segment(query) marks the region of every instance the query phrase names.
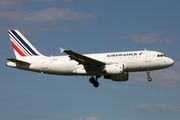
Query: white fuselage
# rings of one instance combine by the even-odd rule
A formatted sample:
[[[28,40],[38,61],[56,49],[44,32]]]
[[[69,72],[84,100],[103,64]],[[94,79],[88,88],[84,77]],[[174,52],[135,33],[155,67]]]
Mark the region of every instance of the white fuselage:
[[[124,64],[125,69],[123,70],[126,72],[146,71],[162,69],[170,66],[173,65],[174,61],[172,59],[165,56],[161,53],[156,51],[149,51],[143,50],[145,51],[138,51],[118,52],[105,53],[91,54],[85,54],[83,55],[105,63],[106,64]],[[43,56],[38,56],[36,57],[26,57],[21,59],[24,61],[32,63],[29,65],[19,65],[13,62],[9,62],[8,61],[7,66],[25,70],[50,74],[63,75],[89,75],[91,74],[87,73],[82,64],[80,64],[74,60],[72,60],[67,56],[53,56],[49,57]],[[100,75],[105,75],[105,73],[94,73]]]
[[[150,76],[150,70],[156,70],[166,68],[171,66],[175,63],[172,59],[167,57],[163,54],[159,52],[155,51],[147,51],[146,49],[141,51],[114,52],[108,53],[85,54],[80,54],[71,50],[60,48],[60,51],[65,53],[69,56],[52,56],[48,57],[41,54],[18,30],[8,30],[8,32],[14,53],[16,58],[6,58],[10,61],[5,64],[10,67],[36,72],[58,75],[78,75],[91,76],[88,81],[95,87],[99,87],[98,77],[99,79],[102,75],[105,79],[109,79],[113,81],[119,81],[117,82],[127,81],[129,77],[129,72],[145,71],[147,72],[148,82],[152,81],[152,78]]]

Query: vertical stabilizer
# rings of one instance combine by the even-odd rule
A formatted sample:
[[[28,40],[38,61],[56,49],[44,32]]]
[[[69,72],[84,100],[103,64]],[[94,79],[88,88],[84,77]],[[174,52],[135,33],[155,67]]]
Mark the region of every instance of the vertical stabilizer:
[[[25,57],[31,57],[38,56],[42,56],[42,55],[29,41],[17,30],[8,30],[8,31],[12,45],[15,55],[17,59],[21,59]]]

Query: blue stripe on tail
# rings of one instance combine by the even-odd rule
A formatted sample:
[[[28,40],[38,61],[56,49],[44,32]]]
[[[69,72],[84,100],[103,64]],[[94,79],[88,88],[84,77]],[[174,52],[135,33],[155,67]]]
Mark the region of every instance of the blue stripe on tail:
[[[15,42],[19,43],[16,45],[23,50],[22,51],[25,53],[28,53],[28,57],[29,55],[33,56],[32,55],[20,42],[16,39],[18,38],[16,38],[12,35],[13,34],[9,32],[10,35],[13,39],[12,38],[13,42],[17,43]]]
[[[38,55],[35,51],[31,49],[31,48],[19,35],[13,30],[10,31],[18,38],[18,39],[30,52],[34,55]],[[16,41],[17,41],[17,40],[16,39]],[[24,48],[24,47],[23,46],[23,48]]]

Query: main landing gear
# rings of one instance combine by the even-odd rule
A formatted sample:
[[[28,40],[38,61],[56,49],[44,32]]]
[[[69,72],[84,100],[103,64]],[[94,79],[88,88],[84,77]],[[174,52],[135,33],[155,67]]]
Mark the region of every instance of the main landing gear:
[[[90,83],[94,85],[93,86],[97,88],[99,85],[98,78],[102,77],[100,76],[96,76],[94,79],[93,75],[89,80]]]
[[[147,76],[148,78],[147,79],[150,83],[152,80],[152,78],[150,76],[150,72],[152,71],[148,70],[147,72]]]

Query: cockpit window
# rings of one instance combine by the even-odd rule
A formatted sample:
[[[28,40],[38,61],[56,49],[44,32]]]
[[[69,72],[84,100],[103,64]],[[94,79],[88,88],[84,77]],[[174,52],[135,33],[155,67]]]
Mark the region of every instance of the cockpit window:
[[[163,54],[158,54],[157,57],[165,57],[165,55]]]

